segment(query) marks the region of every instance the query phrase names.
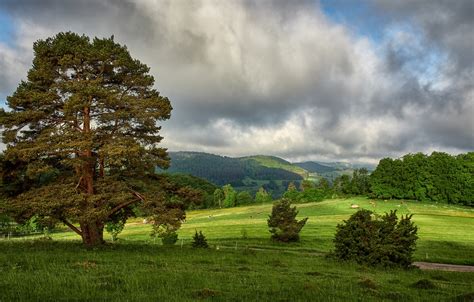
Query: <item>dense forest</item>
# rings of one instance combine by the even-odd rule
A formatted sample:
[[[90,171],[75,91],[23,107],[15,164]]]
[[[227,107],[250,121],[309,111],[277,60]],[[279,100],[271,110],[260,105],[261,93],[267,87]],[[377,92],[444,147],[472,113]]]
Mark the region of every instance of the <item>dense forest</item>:
[[[468,205],[474,205],[474,152],[455,156],[440,152],[434,152],[429,156],[421,153],[413,154],[408,154],[399,159],[384,158],[379,163],[376,169],[371,175],[370,180],[371,196],[386,199],[392,198],[399,199],[407,199],[423,201],[443,202],[463,204]]]

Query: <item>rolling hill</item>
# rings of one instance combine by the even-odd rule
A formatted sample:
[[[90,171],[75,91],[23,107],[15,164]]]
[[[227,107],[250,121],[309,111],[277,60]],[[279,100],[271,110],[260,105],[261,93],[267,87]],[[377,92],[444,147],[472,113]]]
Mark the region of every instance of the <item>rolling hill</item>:
[[[303,167],[298,166],[278,157],[273,156],[259,155],[254,155],[256,156],[241,157],[240,160],[257,161],[261,165],[265,167],[281,169],[298,174],[304,178],[307,178],[309,175],[308,170]]]
[[[187,173],[207,180],[219,186],[230,184],[238,190],[247,190],[255,193],[262,186],[276,196],[280,195],[286,188],[289,182],[298,182],[304,179],[304,172],[301,168],[294,166],[290,163],[278,158],[269,159],[248,157],[244,158],[234,158],[199,152],[180,152],[170,152],[171,164],[167,171],[170,173]],[[260,163],[264,160],[264,164]],[[295,173],[297,171],[302,174]]]
[[[196,152],[180,151],[181,152],[170,152],[171,164],[167,171],[170,173],[184,173],[199,177],[211,182],[219,186],[230,184],[238,190],[246,190],[252,192],[256,192],[260,187],[264,187],[267,191],[271,192],[274,197],[280,197],[287,187],[289,182],[293,182],[298,186],[302,180],[307,179],[318,182],[322,177],[332,181],[338,176],[345,174],[351,175],[355,167],[351,163],[341,162],[326,163],[309,161],[297,163],[292,163],[281,158],[273,156],[262,155],[258,155],[235,158],[200,152]]]

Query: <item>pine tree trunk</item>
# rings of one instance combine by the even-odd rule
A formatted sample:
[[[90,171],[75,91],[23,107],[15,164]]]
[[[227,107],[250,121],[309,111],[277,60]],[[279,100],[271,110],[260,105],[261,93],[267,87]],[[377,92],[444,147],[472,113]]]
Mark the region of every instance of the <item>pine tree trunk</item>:
[[[87,207],[94,206],[89,204],[89,199],[94,193],[94,179],[95,161],[92,150],[88,149],[83,151],[83,155],[86,159],[82,169],[83,185],[86,194],[86,198],[85,203]],[[81,227],[83,243],[88,246],[95,246],[100,245],[104,243],[103,234],[104,223],[94,220],[89,221],[85,221],[80,224]],[[90,108],[85,106],[84,110],[83,131],[86,133],[90,133],[91,130],[90,125]]]
[[[89,222],[81,223],[80,226],[81,226],[82,236],[83,243],[88,246],[95,246],[103,244],[105,242],[103,238],[103,230],[104,226],[102,223],[95,221],[91,221]]]

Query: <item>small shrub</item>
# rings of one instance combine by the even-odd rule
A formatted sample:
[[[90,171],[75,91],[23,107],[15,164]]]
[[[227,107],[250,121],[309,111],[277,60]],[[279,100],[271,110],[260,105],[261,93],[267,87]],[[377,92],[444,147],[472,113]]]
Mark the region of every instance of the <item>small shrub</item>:
[[[363,278],[365,279],[361,279],[358,283],[361,287],[366,288],[372,289],[376,289],[377,287],[376,283],[372,280],[368,278]]]
[[[205,299],[209,298],[214,297],[220,294],[220,291],[215,290],[207,288],[204,288],[199,290],[193,291],[192,295],[194,298],[201,299]]]
[[[412,262],[412,255],[415,249],[417,237],[417,228],[411,220],[412,215],[402,216],[399,221],[396,215],[396,211],[392,211],[382,216],[377,216],[368,210],[359,210],[343,223],[338,225],[334,241],[335,245],[335,250],[334,255],[338,258],[344,260],[354,260],[360,263],[372,265],[393,266],[409,267]]]
[[[193,237],[192,247],[195,248],[208,248],[208,245],[207,240],[201,230],[199,233],[196,231],[194,236]]]
[[[157,237],[161,238],[162,244],[165,245],[174,245],[177,241],[178,239],[177,228],[167,224],[154,224],[150,236],[155,239]]]
[[[436,285],[431,281],[427,279],[422,279],[416,282],[411,285],[412,288],[423,289],[435,289],[436,287]]]
[[[244,228],[242,229],[241,230],[241,235],[242,239],[248,239],[248,233],[246,229]]]
[[[169,232],[161,235],[161,238],[163,245],[173,245],[177,242],[178,238],[178,234],[175,232]]]
[[[291,203],[288,199],[284,198],[281,201],[274,203],[271,214],[268,220],[268,225],[272,234],[271,238],[278,241],[285,242],[290,242],[299,241],[299,233],[304,226],[308,218],[305,218],[299,221],[295,220],[298,213],[295,207],[291,207]]]
[[[112,239],[114,242],[118,240],[118,236],[122,231],[123,230],[125,225],[125,221],[123,220],[119,220],[117,221],[112,221],[108,222],[105,226],[106,231],[111,235]]]

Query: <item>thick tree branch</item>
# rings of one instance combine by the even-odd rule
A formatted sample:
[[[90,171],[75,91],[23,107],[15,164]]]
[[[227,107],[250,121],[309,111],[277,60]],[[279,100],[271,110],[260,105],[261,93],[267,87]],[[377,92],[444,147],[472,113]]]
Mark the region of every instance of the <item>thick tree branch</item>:
[[[139,199],[135,200],[128,201],[118,205],[111,210],[108,215],[109,217],[115,213],[123,208],[124,208],[139,201]]]
[[[67,221],[68,220],[62,219],[61,222],[62,222],[71,229],[75,232],[82,237],[82,234],[81,230],[80,230],[72,224]]]
[[[135,200],[126,201],[126,202],[120,204],[115,207],[110,211],[109,212],[108,216],[110,216],[112,215],[123,208],[140,201],[145,201],[145,197],[139,193],[133,190],[129,189],[136,198],[137,196],[137,199]]]

